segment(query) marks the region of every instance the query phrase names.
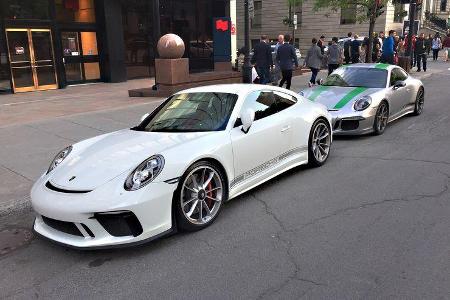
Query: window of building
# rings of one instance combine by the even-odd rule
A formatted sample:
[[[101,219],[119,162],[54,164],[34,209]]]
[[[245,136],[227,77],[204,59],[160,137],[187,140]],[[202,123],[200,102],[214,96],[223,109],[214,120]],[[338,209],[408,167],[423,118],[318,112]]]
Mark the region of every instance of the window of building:
[[[261,28],[262,22],[262,1],[254,1],[254,16],[251,20],[251,27],[254,28]]]
[[[10,70],[8,62],[8,52],[6,44],[6,40],[3,38],[3,34],[0,34],[0,93],[10,91]],[[1,31],[1,27],[0,25],[0,29]]]
[[[64,23],[76,22],[85,23],[95,23],[95,15],[94,0],[55,0],[56,17],[57,21]]]
[[[351,4],[346,7],[341,8],[341,16],[340,23],[343,24],[355,24],[356,22],[357,5],[355,4]]]
[[[440,11],[443,12],[447,10],[447,0],[441,0],[440,3]]]
[[[0,17],[7,19],[27,19],[31,20],[36,19],[44,20],[49,19],[49,0],[1,0],[0,3]]]
[[[404,10],[404,5],[400,3],[394,3],[394,22],[397,23],[403,23],[405,8]]]

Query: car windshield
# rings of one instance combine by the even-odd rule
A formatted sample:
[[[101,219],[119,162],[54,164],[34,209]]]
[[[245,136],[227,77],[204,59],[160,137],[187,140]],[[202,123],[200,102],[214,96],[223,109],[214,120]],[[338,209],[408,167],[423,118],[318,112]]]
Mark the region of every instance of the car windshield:
[[[375,68],[347,67],[341,67],[336,70],[324,81],[323,85],[328,86],[355,87],[378,88],[386,88],[387,77],[388,73],[387,70]]]
[[[153,132],[193,132],[216,131],[225,129],[239,95],[228,93],[202,92],[197,93],[185,93],[173,95],[161,106],[147,118],[135,129],[138,130]]]

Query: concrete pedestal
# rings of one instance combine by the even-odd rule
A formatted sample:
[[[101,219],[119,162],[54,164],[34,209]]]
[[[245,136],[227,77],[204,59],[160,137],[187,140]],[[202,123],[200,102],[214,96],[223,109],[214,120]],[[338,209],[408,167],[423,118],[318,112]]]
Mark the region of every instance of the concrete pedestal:
[[[155,59],[155,64],[156,80],[157,84],[170,85],[175,85],[183,83],[186,83],[190,81],[189,72],[189,58],[180,58],[178,59]]]

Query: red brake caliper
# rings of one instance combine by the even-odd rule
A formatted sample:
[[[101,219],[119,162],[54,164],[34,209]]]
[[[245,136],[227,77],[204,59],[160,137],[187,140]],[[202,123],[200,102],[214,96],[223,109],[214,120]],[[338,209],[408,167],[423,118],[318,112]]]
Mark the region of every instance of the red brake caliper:
[[[212,202],[214,201],[210,198],[213,198],[213,193],[212,190],[211,192],[212,188],[211,180],[208,185],[208,188],[209,192],[207,194],[208,197],[211,197],[206,199],[206,202],[209,208],[213,207],[212,206]]]

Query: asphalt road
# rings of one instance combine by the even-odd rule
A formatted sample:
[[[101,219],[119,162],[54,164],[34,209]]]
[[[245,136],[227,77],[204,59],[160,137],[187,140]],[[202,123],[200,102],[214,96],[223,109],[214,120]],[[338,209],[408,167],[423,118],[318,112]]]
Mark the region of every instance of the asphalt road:
[[[30,299],[35,298],[88,298],[205,299],[275,298],[340,299],[448,299],[450,295],[450,200],[449,193],[450,171],[450,108],[449,91],[450,71],[425,78],[426,96],[424,113],[418,117],[406,117],[390,125],[384,135],[353,138],[340,138],[335,140],[330,158],[325,166],[315,169],[297,168],[226,204],[219,218],[212,226],[200,232],[174,235],[138,247],[118,250],[82,251],[67,249],[38,238],[0,258],[0,298]],[[33,217],[28,209],[0,216],[0,230],[7,228],[31,228]],[[30,172],[30,178],[37,176],[51,153],[28,166],[26,159],[17,167]],[[77,139],[77,125],[85,116],[78,116],[57,131],[73,132],[73,139]],[[55,137],[55,128],[47,124],[47,130],[52,133],[55,151],[70,140]],[[32,134],[17,132],[17,139],[23,134],[31,145],[39,145]],[[117,128],[123,127],[125,115],[117,113]],[[3,148],[0,154],[15,157],[12,149]],[[102,113],[96,113],[98,125],[102,123]],[[98,126],[93,125],[91,135],[98,134]],[[128,114],[137,115],[137,109]]]

